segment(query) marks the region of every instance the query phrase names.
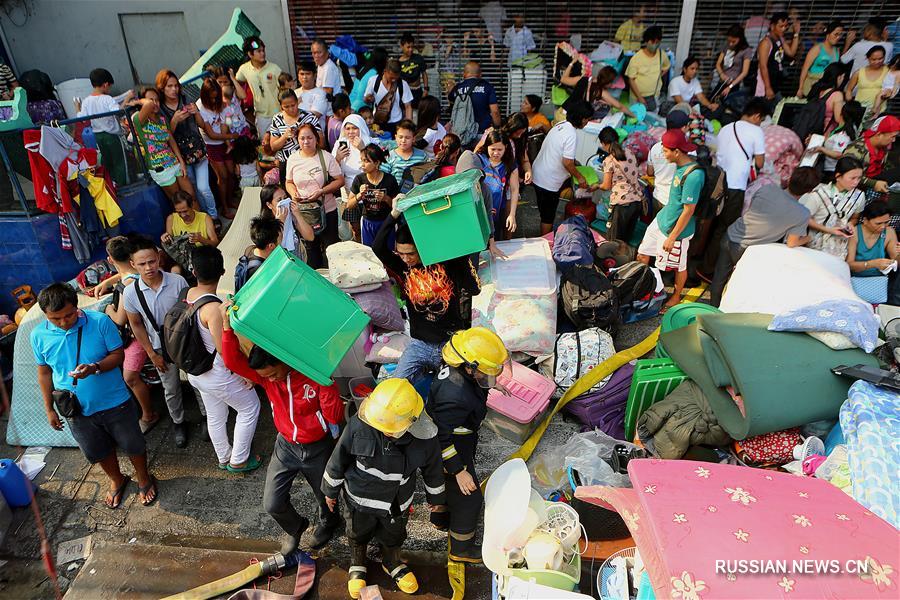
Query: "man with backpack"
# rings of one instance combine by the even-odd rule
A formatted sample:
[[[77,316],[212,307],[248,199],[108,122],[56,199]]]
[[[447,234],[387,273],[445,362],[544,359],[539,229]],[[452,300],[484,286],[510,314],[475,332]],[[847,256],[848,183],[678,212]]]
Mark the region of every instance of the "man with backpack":
[[[710,304],[716,307],[720,305],[725,285],[734,267],[749,246],[783,242],[789,247],[803,246],[811,240],[806,231],[811,214],[798,200],[803,195],[813,190],[819,184],[819,176],[813,167],[800,167],[794,170],[786,191],[776,184],[765,185],[756,191],[748,211],[731,225],[721,243],[710,290]]]
[[[687,261],[690,241],[695,231],[694,213],[704,185],[705,173],[688,153],[696,151],[697,146],[687,140],[683,131],[678,129],[670,129],[664,133],[662,141],[666,158],[676,166],[668,202],[648,227],[637,253],[637,260],[649,265],[650,258],[656,256],[656,267],[661,270],[676,270],[675,284],[673,293],[664,306],[664,310],[680,303],[682,291],[687,280]]]
[[[132,266],[140,277],[134,284],[125,288],[123,295],[125,309],[132,332],[155,366],[163,385],[166,404],[174,425],[174,438],[176,447],[183,448],[187,446],[187,430],[184,413],[179,369],[170,359],[164,348],[162,328],[167,313],[178,302],[181,292],[188,287],[186,280],[179,275],[162,271],[159,265],[159,251],[152,241],[144,237],[135,238],[130,261]],[[205,415],[205,409],[202,402],[198,402],[201,414]]]
[[[260,216],[252,219],[250,227],[250,237],[253,244],[239,259],[234,271],[234,293],[238,292],[256,272],[266,258],[277,248],[281,241],[283,224],[279,219],[267,216]]]
[[[765,137],[760,124],[771,112],[768,102],[763,98],[753,98],[747,103],[740,120],[722,127],[719,133],[716,163],[725,173],[728,190],[722,210],[713,223],[709,240],[707,257],[697,271],[697,276],[707,282],[711,281],[721,241],[727,228],[740,217],[744,202],[744,196],[749,182],[755,179],[755,174],[761,170],[765,162]]]
[[[198,285],[187,290],[184,301],[184,309],[179,316],[182,327],[170,321],[176,311],[167,314],[167,323],[180,330],[182,349],[196,357],[194,361],[203,365],[188,372],[188,380],[199,392],[207,411],[208,432],[218,459],[218,468],[233,473],[249,472],[262,466],[260,456],[251,455],[251,447],[260,409],[260,400],[253,386],[227,368],[222,360],[222,316],[218,305],[222,303],[216,293],[220,278],[224,274],[223,255],[217,247],[201,246],[191,251],[191,263]],[[234,431],[234,446],[229,442],[227,428],[229,406],[237,412]]]
[[[365,91],[364,100],[372,106],[374,120],[383,130],[393,133],[398,123],[404,119],[411,120],[413,96],[408,83],[402,80],[401,75],[402,71],[400,61],[391,58],[381,74],[369,80]]]
[[[479,63],[475,61],[470,61],[465,65],[463,75],[464,79],[451,90],[448,97],[452,105],[451,121],[448,130],[459,136],[463,147],[469,149],[473,148],[484,131],[489,127],[501,127],[501,118],[496,91],[492,84],[486,80],[481,78],[481,68]]]

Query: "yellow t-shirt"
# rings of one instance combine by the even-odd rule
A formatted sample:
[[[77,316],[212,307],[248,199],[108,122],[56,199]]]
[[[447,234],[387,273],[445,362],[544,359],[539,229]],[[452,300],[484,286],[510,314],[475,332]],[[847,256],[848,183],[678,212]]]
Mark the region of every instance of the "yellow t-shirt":
[[[207,238],[207,233],[206,220],[207,214],[199,211],[195,211],[194,220],[190,223],[185,223],[183,219],[176,213],[172,213],[173,220],[172,225],[172,236],[178,236],[192,233],[197,234],[204,238]],[[195,244],[199,246],[201,244]]]
[[[620,41],[624,52],[638,52],[641,48],[642,37],[646,27],[642,24],[635,24],[632,19],[628,19],[620,25],[615,34],[614,39]]]
[[[873,80],[867,73],[867,68],[860,69],[858,72],[858,78],[855,96],[856,101],[865,106],[872,106],[881,92],[884,79],[889,70],[887,66],[884,66]]]
[[[649,56],[642,50],[632,56],[624,75],[634,80],[637,88],[643,97],[656,97],[661,89],[662,81],[662,74],[670,68],[670,63],[666,54],[660,48],[654,56]]]
[[[278,80],[281,70],[279,66],[271,62],[267,62],[261,69],[256,69],[249,60],[240,66],[235,76],[237,81],[249,83],[253,96],[254,108],[257,115],[271,119],[280,109],[278,98]]]

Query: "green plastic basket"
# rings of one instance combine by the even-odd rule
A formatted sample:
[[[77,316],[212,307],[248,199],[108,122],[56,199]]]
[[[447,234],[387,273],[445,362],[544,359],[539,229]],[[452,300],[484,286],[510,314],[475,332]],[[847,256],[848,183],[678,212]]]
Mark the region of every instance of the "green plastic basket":
[[[230,322],[235,331],[269,352],[277,358],[322,385],[330,385],[333,373],[347,352],[351,349],[370,319],[348,295],[283,248],[278,247],[263,263],[258,270],[235,296]]]
[[[423,264],[428,265],[483,251],[486,247],[490,234],[490,225],[482,194],[480,179],[482,175],[481,170],[474,169],[439,179],[417,186],[403,199],[398,204],[398,210],[404,213],[406,220],[416,244],[416,248]]]
[[[625,419],[625,439],[631,442],[634,438],[637,422],[643,412],[670,393],[688,377],[670,358],[640,359],[636,363],[629,393],[626,404]]]
[[[581,557],[576,551],[570,560],[562,565],[559,571],[536,569],[511,569],[510,574],[524,581],[533,580],[535,583],[560,590],[569,591],[575,590],[580,581],[581,575]]]

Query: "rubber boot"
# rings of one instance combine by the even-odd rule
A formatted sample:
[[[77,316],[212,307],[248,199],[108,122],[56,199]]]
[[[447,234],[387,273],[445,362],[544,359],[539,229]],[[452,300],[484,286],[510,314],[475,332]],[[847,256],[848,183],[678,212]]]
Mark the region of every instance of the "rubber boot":
[[[478,564],[482,563],[482,550],[480,545],[476,544],[473,534],[465,534],[471,536],[469,539],[463,540],[456,539],[451,531],[449,538],[449,547],[448,558],[452,561],[473,564]]]
[[[367,585],[366,581],[367,569],[366,565],[367,559],[365,545],[351,545],[351,565],[349,569],[348,587],[348,591],[351,598],[355,599],[359,598],[362,589]]]
[[[418,583],[416,577],[406,564],[400,561],[400,547],[383,547],[383,560],[382,562],[383,570],[393,579],[399,590],[407,594],[414,594],[418,589]]]

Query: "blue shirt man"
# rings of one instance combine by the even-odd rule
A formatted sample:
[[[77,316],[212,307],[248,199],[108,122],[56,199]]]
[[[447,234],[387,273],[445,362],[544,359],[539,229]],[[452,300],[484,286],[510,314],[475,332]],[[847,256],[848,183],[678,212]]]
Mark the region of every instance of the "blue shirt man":
[[[48,321],[41,323],[31,332],[31,343],[37,364],[51,368],[54,390],[70,390],[76,394],[84,417],[115,407],[131,398],[119,367],[78,380],[77,387],[71,373],[80,364],[91,366],[101,361],[112,352],[122,347],[122,341],[116,326],[106,314],[90,310],[80,311],[75,324],[68,329],[64,329]],[[76,362],[78,330],[82,330],[81,351]]]

